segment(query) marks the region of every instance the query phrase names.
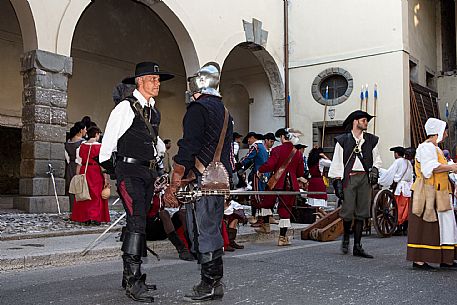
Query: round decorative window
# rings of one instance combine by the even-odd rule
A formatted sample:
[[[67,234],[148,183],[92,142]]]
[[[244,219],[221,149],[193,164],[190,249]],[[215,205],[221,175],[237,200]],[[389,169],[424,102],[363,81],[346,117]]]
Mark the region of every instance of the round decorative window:
[[[332,106],[340,104],[347,100],[352,92],[353,88],[353,80],[351,74],[347,71],[343,69],[339,68],[330,68],[321,72],[315,79],[312,85],[311,91],[314,99],[319,103],[323,105],[328,104],[326,105]]]

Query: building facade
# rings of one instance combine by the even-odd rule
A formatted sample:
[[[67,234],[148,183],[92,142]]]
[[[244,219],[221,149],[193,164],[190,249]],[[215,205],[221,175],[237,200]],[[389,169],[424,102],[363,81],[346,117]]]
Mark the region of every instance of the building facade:
[[[374,113],[374,84],[378,88],[376,132],[380,137],[381,154],[387,165],[392,161],[388,147],[411,144],[410,103],[410,80],[422,87],[437,93],[429,99],[438,104],[441,117],[445,115],[443,104],[449,103],[450,123],[457,121],[457,110],[454,106],[457,85],[454,72],[456,68],[455,5],[453,0],[383,0],[306,1],[298,0],[213,1],[207,0],[186,1],[172,0],[107,0],[101,1],[79,0],[8,0],[0,2],[0,88],[0,130],[6,142],[0,149],[0,158],[7,161],[0,164],[0,196],[10,195],[7,205],[32,212],[55,211],[54,187],[48,174],[48,163],[55,169],[56,189],[63,209],[67,208],[63,179],[65,166],[63,145],[66,133],[73,123],[88,115],[103,129],[113,105],[112,90],[120,80],[133,73],[136,62],[147,60],[159,62],[161,69],[176,74],[174,79],[162,84],[157,104],[163,114],[160,135],[176,143],[181,133],[181,121],[185,110],[184,95],[187,77],[208,61],[216,61],[223,67],[220,88],[225,102],[235,119],[235,130],[244,135],[250,130],[265,133],[284,126],[288,114],[291,126],[303,131],[302,143],[322,145],[331,153],[332,137],[341,132],[341,122],[352,111],[360,108],[360,90],[368,84],[368,112]],[[285,45],[288,45],[289,87],[289,114],[285,106]],[[284,6],[286,2],[288,13],[288,41],[284,34]]]

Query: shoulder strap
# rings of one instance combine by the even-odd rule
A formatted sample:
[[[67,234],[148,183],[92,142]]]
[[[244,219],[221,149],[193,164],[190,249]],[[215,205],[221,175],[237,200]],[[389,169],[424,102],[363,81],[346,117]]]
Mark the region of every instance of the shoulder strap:
[[[229,116],[227,108],[224,107],[225,111],[224,116],[224,121],[223,125],[219,139],[218,143],[213,159],[213,161],[215,161],[219,162],[224,141],[227,129],[228,123],[228,118]]]
[[[92,144],[88,144],[89,146],[89,150],[86,162],[84,175],[86,175],[87,170],[88,166],[89,158],[90,160],[90,155]]]
[[[157,144],[157,136],[149,120],[146,119],[143,114],[143,108],[137,99],[133,96],[128,96],[130,97],[124,98],[130,102],[131,106],[136,112],[142,120],[145,123],[149,133],[152,137],[155,144]]]
[[[287,167],[290,163],[295,154],[296,154],[297,150],[296,148],[293,148],[287,159],[285,161],[281,166],[275,173],[268,181],[268,183],[267,183],[270,189],[271,191],[277,183],[279,179],[282,175]]]

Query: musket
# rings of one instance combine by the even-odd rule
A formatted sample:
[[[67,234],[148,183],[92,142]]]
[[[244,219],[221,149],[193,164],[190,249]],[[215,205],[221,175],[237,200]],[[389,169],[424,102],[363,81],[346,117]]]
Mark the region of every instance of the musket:
[[[206,196],[223,196],[227,197],[232,196],[243,195],[247,196],[252,195],[305,195],[322,195],[327,193],[325,192],[319,192],[297,191],[256,191],[234,190],[181,190],[176,193],[176,196],[179,201],[184,204],[194,201],[199,197]]]

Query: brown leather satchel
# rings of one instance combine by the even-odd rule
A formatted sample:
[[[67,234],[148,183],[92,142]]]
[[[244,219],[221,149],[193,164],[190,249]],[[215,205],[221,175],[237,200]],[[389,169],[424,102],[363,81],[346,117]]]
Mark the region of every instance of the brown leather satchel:
[[[279,179],[282,175],[287,167],[290,163],[295,154],[296,154],[297,150],[296,148],[293,148],[290,154],[283,164],[281,166],[269,180],[268,179],[267,185],[270,190],[273,190]]]
[[[230,189],[229,176],[227,171],[220,159],[222,149],[227,129],[229,115],[228,111],[225,107],[224,122],[223,127],[220,135],[219,140],[213,159],[209,164],[203,171],[202,176],[201,191],[211,191],[216,190],[229,191]],[[195,160],[198,161],[198,159]]]

